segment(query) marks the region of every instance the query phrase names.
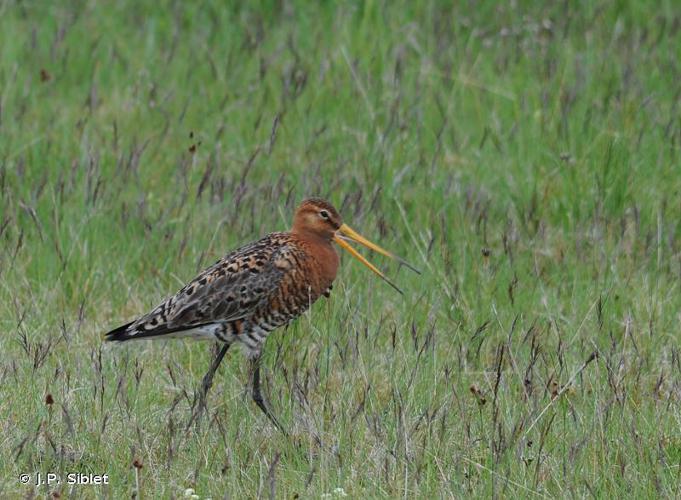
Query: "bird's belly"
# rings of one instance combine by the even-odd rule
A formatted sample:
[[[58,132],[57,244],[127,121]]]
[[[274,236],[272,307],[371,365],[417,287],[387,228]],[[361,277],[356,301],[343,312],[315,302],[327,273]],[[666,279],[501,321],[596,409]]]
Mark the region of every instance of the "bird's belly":
[[[320,294],[312,291],[311,286],[295,290],[291,289],[289,294],[275,294],[264,307],[258,310],[244,325],[243,332],[235,337],[243,347],[248,358],[257,358],[260,354],[265,341],[272,331],[288,324],[301,315],[319,298]]]
[[[190,338],[196,340],[202,340],[221,341],[229,343],[233,341],[233,335],[229,334],[225,331],[225,325],[221,323],[212,323],[191,328],[184,330],[172,332],[163,335],[163,338],[168,339],[175,339]]]
[[[261,354],[264,343],[271,332],[275,329],[285,325],[290,321],[279,321],[275,322],[271,319],[272,323],[262,320],[256,321],[252,320],[247,322],[242,333],[235,337],[243,348],[247,357],[251,359],[257,358]]]

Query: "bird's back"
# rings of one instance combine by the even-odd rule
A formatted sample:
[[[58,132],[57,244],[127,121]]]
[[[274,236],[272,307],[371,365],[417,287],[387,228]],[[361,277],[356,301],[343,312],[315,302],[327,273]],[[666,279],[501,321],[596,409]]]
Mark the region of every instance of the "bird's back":
[[[106,334],[106,340],[121,341],[154,337],[159,338],[187,337],[216,340],[231,343],[237,340],[243,343],[250,355],[257,356],[269,332],[297,317],[330,288],[333,276],[324,269],[324,262],[314,256],[314,249],[304,240],[291,233],[272,233],[259,240],[233,251],[202,272],[175,294],[167,299],[147,314]]]

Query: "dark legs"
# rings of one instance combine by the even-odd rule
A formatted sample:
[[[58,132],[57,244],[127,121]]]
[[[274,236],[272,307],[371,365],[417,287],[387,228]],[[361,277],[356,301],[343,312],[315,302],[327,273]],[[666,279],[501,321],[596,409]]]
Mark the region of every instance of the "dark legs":
[[[194,398],[192,405],[192,415],[187,425],[187,429],[189,429],[194,421],[198,421],[206,407],[206,396],[212,385],[214,375],[222,361],[230,346],[230,344],[223,343],[220,347],[212,363],[208,372],[204,375],[200,389],[195,391]]]
[[[264,398],[260,390],[260,355],[256,358],[251,360],[252,380],[252,396],[253,400],[273,424],[286,436],[289,436],[282,426],[273,414],[269,408],[269,404]]]
[[[214,376],[231,344],[222,343],[217,345],[218,349],[209,370],[204,376],[200,388],[195,392],[192,404],[192,414],[186,428],[188,431],[194,422],[198,423],[203,413],[206,409],[206,396],[212,385]],[[263,396],[260,389],[260,355],[256,358],[251,360],[251,374],[252,378],[251,389],[252,399],[268,418],[284,435],[288,435],[271,411],[268,403]]]

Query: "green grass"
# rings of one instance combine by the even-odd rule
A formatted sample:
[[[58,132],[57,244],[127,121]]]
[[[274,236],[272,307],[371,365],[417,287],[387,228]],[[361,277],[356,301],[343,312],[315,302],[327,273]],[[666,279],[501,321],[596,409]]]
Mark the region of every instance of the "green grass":
[[[241,8],[185,2],[2,2],[0,9],[0,497],[58,494],[64,497],[182,497],[190,487],[202,498],[275,496],[282,498],[340,497],[339,487],[350,497],[678,497],[681,493],[681,100],[681,11],[671,2],[565,2],[549,7],[518,2],[469,2],[453,8],[446,2],[256,2]],[[425,270],[419,278],[383,259],[374,258],[407,293],[400,296],[346,256],[333,293],[287,329],[273,333],[264,352],[265,391],[293,437],[289,441],[268,423],[247,395],[247,364],[239,352],[231,352],[215,380],[204,425],[184,433],[193,392],[210,362],[209,344],[177,341],[102,345],[100,334],[148,310],[226,252],[271,231],[288,228],[295,205],[310,194],[329,198],[353,227]],[[20,473],[109,473],[109,486],[21,485]]]

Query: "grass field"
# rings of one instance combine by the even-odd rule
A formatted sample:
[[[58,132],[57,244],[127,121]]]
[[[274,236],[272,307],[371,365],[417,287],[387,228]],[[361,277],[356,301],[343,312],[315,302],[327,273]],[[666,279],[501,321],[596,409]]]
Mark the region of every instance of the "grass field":
[[[253,2],[248,8],[189,2],[4,2],[0,6],[0,498],[55,495],[64,498],[180,498],[190,487],[199,498],[554,497],[677,497],[681,496],[681,13],[675,2],[528,2],[365,2]],[[211,344],[176,341],[102,345],[101,334],[147,311],[223,254],[270,231],[287,229],[297,202],[312,194],[330,199],[354,228],[423,268],[419,278],[383,258],[373,258],[407,292],[402,297],[346,256],[333,293],[290,327],[270,336],[264,355],[264,389],[292,437],[286,440],[263,416],[247,394],[247,363],[238,351],[230,352],[216,378],[203,424],[185,432],[194,390],[211,362]],[[109,474],[106,486],[64,484],[66,473]],[[61,475],[63,483],[34,486],[36,473]]]

